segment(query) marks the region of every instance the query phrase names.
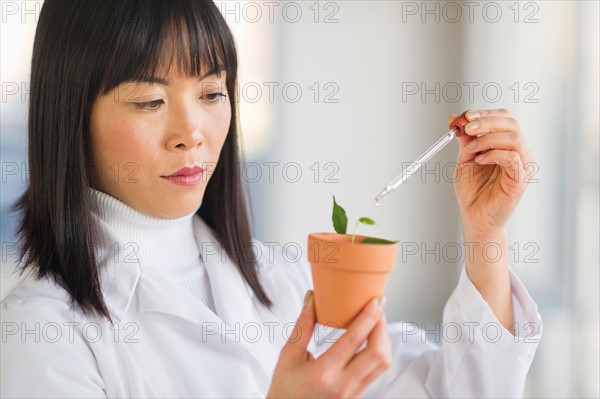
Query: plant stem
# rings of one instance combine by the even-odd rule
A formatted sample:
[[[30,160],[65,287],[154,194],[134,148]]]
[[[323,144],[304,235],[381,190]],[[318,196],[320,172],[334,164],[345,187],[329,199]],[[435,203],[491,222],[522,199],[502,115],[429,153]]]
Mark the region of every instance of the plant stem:
[[[353,231],[352,240],[352,244],[354,244],[355,238],[355,233],[359,222],[358,220],[355,224],[354,230]]]

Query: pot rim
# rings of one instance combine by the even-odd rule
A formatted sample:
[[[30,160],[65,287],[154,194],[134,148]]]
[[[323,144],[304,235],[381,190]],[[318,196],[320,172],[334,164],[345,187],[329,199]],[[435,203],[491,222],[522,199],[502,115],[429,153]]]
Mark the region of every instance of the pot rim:
[[[316,232],[314,233],[309,233],[309,239],[311,238],[318,241],[328,242],[332,242],[336,243],[341,242],[345,243],[351,241],[353,234],[343,234],[328,232]],[[359,241],[356,241],[358,239],[372,238],[383,239],[378,237],[355,234],[355,238],[355,244],[359,244],[367,246],[385,246],[398,245],[398,242],[393,241],[389,243],[363,243]],[[335,239],[328,239],[330,238],[337,238]]]
[[[387,274],[394,268],[399,245],[396,241],[390,245],[384,244],[363,244],[359,242],[351,243],[351,235],[334,233],[314,233],[309,235],[308,240],[308,258],[309,262],[313,267],[318,265],[319,269],[326,269],[365,274]],[[340,252],[336,251],[326,256],[323,252],[321,258],[317,254],[318,252],[311,252],[311,249],[315,244],[325,250],[331,246],[337,247]],[[361,264],[357,266],[359,262],[369,262],[370,267],[365,267]],[[339,257],[332,259],[329,257],[337,253]],[[394,259],[393,264],[388,264],[390,257]],[[367,237],[360,235],[355,236],[361,238]],[[385,259],[384,264],[378,264]],[[342,265],[340,261],[344,262]]]

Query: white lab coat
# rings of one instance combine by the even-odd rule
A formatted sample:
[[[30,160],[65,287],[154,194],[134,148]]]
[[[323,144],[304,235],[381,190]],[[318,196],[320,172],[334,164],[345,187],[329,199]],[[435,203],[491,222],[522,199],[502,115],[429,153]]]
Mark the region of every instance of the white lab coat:
[[[220,249],[210,230],[199,217],[194,216],[194,229],[210,279],[217,316],[151,261],[117,255],[110,249],[101,250],[105,297],[115,325],[96,317],[87,317],[70,306],[66,292],[47,280],[24,279],[2,302],[1,397],[262,397],[267,394],[278,355],[300,312],[305,291],[312,287],[310,268],[305,259],[292,264],[294,253],[285,258],[278,250],[270,260],[269,248],[262,246],[259,267],[260,280],[275,305],[271,312],[261,305],[233,265]],[[396,323],[389,326],[393,349],[393,366],[365,391],[365,396],[386,397],[515,397],[522,395],[527,374],[541,334],[541,320],[536,306],[517,277],[511,272],[515,316],[521,336],[514,337],[500,325],[463,270],[457,287],[446,305],[437,343],[425,340],[425,336],[435,340],[435,334],[418,331],[414,324]],[[332,341],[330,332],[318,328],[309,348],[318,356]],[[114,231],[98,219],[104,235],[103,248],[120,240]],[[524,326],[528,322],[535,324],[527,338]]]

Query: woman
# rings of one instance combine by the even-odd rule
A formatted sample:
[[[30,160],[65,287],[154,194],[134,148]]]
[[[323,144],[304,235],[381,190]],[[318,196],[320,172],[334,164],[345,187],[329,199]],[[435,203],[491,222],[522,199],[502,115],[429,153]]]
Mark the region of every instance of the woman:
[[[287,264],[283,258],[253,260],[247,249],[262,244],[252,240],[238,168],[236,97],[237,56],[231,33],[212,1],[137,1],[67,2],[45,0],[36,33],[32,65],[29,122],[29,158],[31,175],[28,189],[17,204],[21,212],[22,268],[28,276],[2,301],[2,396],[104,397],[191,396],[216,397],[479,396],[520,396],[540,331],[536,330],[528,343],[522,326],[528,322],[541,328],[537,307],[503,258],[491,264],[476,245],[444,312],[444,322],[465,328],[463,333],[437,347],[409,324],[386,325],[383,298],[373,299],[338,340],[317,338],[308,264]],[[457,173],[468,172],[470,177],[457,179],[456,186],[466,241],[483,245],[493,242],[506,248],[505,225],[524,191],[523,170],[532,159],[518,126],[506,110],[469,112],[468,137],[462,137]],[[490,339],[489,326],[496,327]]]

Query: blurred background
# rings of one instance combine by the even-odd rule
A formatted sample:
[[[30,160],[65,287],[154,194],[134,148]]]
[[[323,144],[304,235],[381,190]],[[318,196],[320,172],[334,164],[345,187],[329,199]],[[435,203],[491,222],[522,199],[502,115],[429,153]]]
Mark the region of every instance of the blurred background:
[[[431,329],[440,321],[444,304],[455,286],[463,263],[461,226],[451,178],[459,144],[453,142],[420,172],[374,207],[374,196],[395,176],[447,130],[447,115],[469,109],[507,108],[519,122],[538,163],[530,169],[531,185],[509,224],[509,249],[512,266],[538,304],[545,330],[527,382],[526,397],[599,397],[599,143],[599,5],[598,1],[428,2],[396,1],[216,1],[236,36],[240,59],[240,115],[245,155],[243,174],[250,197],[254,233],[261,241],[277,243],[276,249],[299,247],[305,256],[307,233],[331,230],[332,194],[345,209],[351,221],[366,215],[376,220],[378,226],[360,226],[357,232],[402,241],[398,261],[386,288],[388,321],[411,321]],[[2,179],[0,199],[3,295],[15,283],[6,275],[14,260],[15,217],[7,210],[27,184],[26,137],[29,65],[40,1],[2,1],[1,46],[1,151]]]

